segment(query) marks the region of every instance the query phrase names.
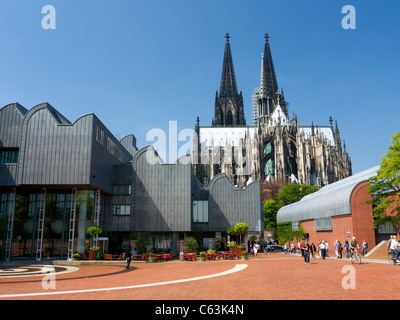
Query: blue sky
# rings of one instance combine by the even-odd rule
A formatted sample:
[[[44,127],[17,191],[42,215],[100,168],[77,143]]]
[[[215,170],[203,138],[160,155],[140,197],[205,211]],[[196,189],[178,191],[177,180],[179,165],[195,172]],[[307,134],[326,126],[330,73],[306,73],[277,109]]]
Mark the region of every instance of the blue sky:
[[[329,125],[329,116],[338,122],[341,138],[345,140],[355,174],[378,164],[390,145],[391,135],[399,131],[400,21],[400,2],[396,0],[302,0],[283,0],[279,1],[257,0],[180,1],[152,0],[84,1],[66,0],[0,0],[0,107],[16,101],[29,109],[42,102],[49,102],[72,122],[84,114],[93,113],[119,138],[131,133],[136,136],[138,148],[150,144],[145,138],[150,129],[160,128],[168,133],[169,121],[177,121],[178,129],[194,128],[196,117],[200,117],[201,125],[211,125],[214,107],[215,92],[219,89],[226,31],[230,33],[230,40],[238,87],[244,98],[246,121],[251,125],[251,92],[259,85],[260,69],[260,54],[264,47],[264,34],[268,31],[279,87],[283,87],[286,99],[289,103],[289,115],[296,113],[301,125]],[[356,30],[343,30],[341,22],[344,15],[341,11],[344,5],[353,5],[356,10]],[[53,5],[56,10],[56,30],[42,29],[42,8],[46,5]]]

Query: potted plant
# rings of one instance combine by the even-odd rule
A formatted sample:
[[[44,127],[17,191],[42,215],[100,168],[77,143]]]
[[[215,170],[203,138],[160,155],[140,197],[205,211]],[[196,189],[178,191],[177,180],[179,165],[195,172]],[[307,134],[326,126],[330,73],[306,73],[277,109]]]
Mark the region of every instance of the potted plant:
[[[243,261],[244,260],[248,260],[248,252],[246,251],[242,251],[241,256]]]
[[[75,253],[74,255],[73,253],[73,260],[81,260],[81,255],[79,253]]]
[[[87,229],[87,234],[91,236],[92,236],[92,244],[94,236],[101,234],[103,231],[103,229],[97,226],[92,226]],[[99,250],[99,247],[95,246],[91,246],[89,250],[89,260],[95,260]]]
[[[96,260],[97,255],[100,249],[99,247],[95,246],[91,246],[89,249],[89,260]]]
[[[153,252],[149,252],[148,261],[150,262],[154,262],[155,260],[155,254]]]
[[[206,261],[206,253],[204,252],[200,252],[200,261]]]
[[[230,249],[232,248],[236,248],[237,247],[237,243],[234,241],[230,241],[232,242],[228,242],[227,245]]]

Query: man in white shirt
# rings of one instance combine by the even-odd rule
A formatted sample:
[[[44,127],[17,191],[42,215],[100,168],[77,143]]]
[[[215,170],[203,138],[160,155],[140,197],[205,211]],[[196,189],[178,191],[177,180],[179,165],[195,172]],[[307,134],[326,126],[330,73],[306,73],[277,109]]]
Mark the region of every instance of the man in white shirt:
[[[323,259],[325,259],[326,249],[326,244],[324,240],[323,239],[319,246],[321,253],[322,260]]]
[[[400,245],[397,239],[397,236],[393,236],[393,237],[391,241],[390,247],[390,251],[395,258],[396,258],[396,262],[399,263],[400,261],[398,259],[400,254],[399,245]]]

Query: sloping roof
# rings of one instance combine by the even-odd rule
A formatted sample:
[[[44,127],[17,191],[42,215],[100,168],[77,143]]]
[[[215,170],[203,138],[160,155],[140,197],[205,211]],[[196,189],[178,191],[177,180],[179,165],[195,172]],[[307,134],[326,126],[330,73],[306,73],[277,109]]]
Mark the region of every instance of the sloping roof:
[[[376,166],[334,183],[328,185],[315,192],[304,197],[298,202],[282,207],[277,214],[277,223],[311,219],[328,217],[346,214],[350,214],[351,210],[350,201],[351,195],[355,187],[361,183],[376,175],[380,166]]]
[[[200,127],[200,146],[211,146],[214,139],[214,146],[216,147],[220,146],[225,148],[226,142],[232,146],[236,147],[239,146],[239,140],[245,138],[247,134],[250,134],[250,137],[252,140],[257,131],[257,127]]]
[[[334,137],[332,130],[329,126],[316,126],[314,129],[315,132],[319,131],[318,132],[320,133],[330,142],[331,146],[335,146],[335,142]],[[308,140],[311,135],[312,131],[312,127],[303,126],[301,127],[300,128],[300,132],[304,132],[305,135]]]

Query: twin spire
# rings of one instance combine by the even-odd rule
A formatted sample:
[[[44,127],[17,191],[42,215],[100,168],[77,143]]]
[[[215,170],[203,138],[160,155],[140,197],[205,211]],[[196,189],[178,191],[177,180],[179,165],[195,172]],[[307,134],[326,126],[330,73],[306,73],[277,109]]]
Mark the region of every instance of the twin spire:
[[[229,33],[226,33],[225,38],[226,38],[223,63],[221,80],[219,92],[216,93],[215,110],[215,116],[213,122],[213,126],[237,126],[246,125],[244,114],[242,92],[238,93],[237,84],[234,69],[232,55],[229,41],[230,37]],[[280,104],[286,114],[286,104],[284,100],[283,93],[279,93],[269,42],[269,36],[267,32],[265,35],[265,47],[262,56],[261,70],[260,89],[260,98],[271,101],[271,106]]]

